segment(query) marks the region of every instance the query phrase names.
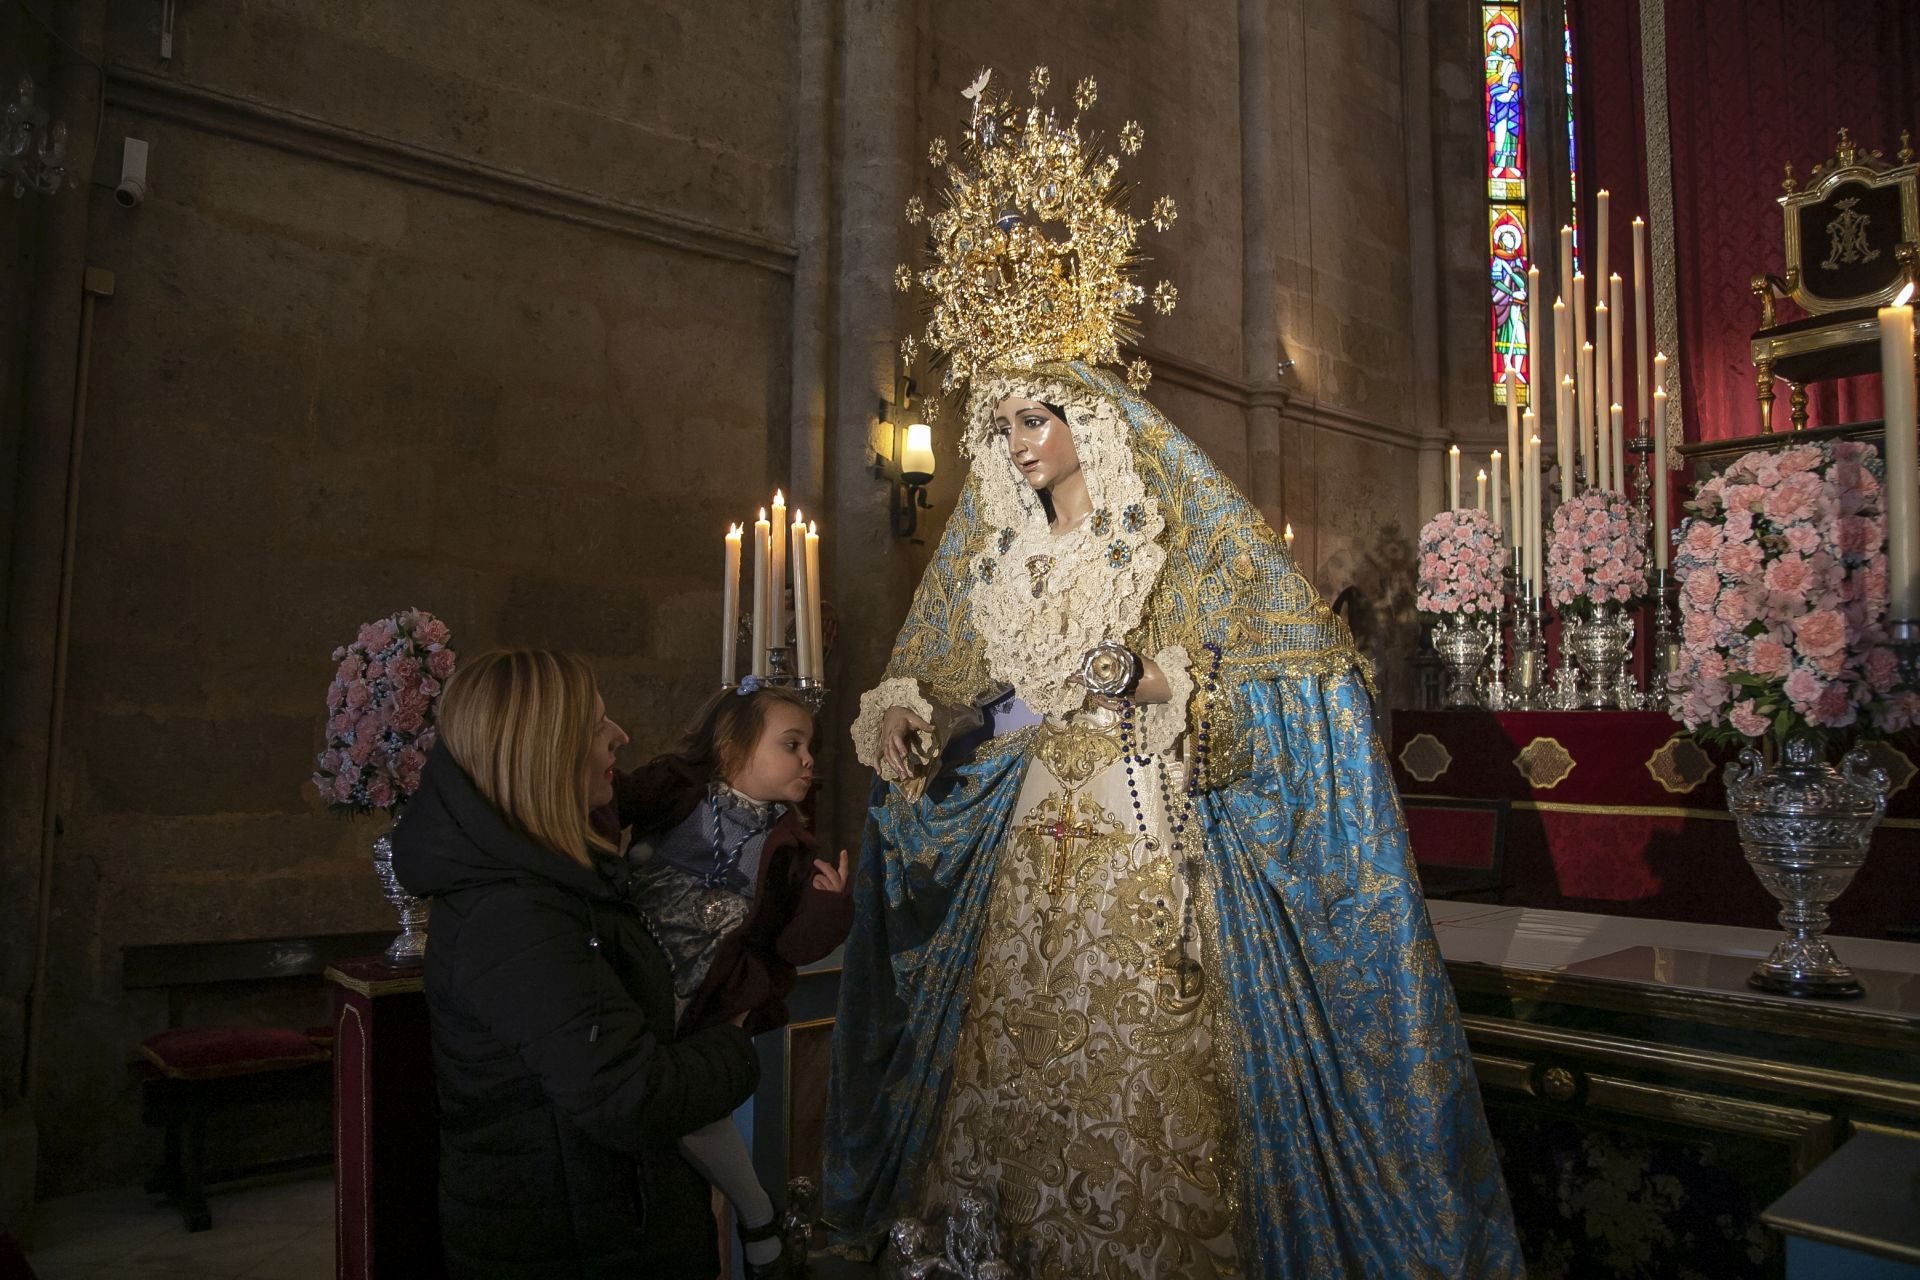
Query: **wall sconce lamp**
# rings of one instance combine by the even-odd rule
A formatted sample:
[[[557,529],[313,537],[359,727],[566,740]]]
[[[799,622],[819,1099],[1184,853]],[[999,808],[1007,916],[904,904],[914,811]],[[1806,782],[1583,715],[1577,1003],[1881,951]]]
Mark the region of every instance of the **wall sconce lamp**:
[[[936,466],[932,445],[931,427],[921,421],[903,426],[895,425],[895,457],[897,461],[897,478],[894,482],[891,506],[891,528],[896,537],[912,538],[917,530],[918,511],[932,508],[925,489],[933,478]]]

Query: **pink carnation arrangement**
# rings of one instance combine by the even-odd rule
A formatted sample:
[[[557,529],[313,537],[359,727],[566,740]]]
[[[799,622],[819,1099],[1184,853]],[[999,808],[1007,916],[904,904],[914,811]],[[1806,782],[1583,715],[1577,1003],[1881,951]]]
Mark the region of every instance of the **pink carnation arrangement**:
[[[396,812],[418,788],[424,763],[436,740],[432,709],[447,679],[454,673],[456,654],[448,647],[449,631],[444,623],[422,610],[412,609],[361,626],[355,641],[332,651],[338,666],[327,696],[326,746],[311,781],[337,813]]]
[[[1440,512],[1420,530],[1416,609],[1425,614],[1487,618],[1496,617],[1504,601],[1501,552],[1495,526],[1487,513],[1476,508]]]
[[[1893,733],[1920,721],[1920,695],[1897,692],[1895,654],[1884,644],[1888,577],[1879,453],[1872,445],[1838,441],[1749,453],[1700,486],[1677,533],[1673,566],[1679,589],[1682,648],[1671,682],[1671,712],[1699,736],[1732,740],[1787,737],[1798,731],[1864,728]]]
[[[1616,491],[1591,489],[1557,506],[1545,560],[1549,598],[1564,617],[1589,618],[1606,605],[1626,605],[1646,592],[1647,553],[1632,508]]]

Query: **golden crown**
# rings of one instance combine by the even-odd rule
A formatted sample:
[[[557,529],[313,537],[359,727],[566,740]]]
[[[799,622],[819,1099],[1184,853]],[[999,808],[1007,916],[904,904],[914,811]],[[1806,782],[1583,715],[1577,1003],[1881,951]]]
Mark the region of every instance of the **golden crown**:
[[[933,297],[932,313],[923,336],[903,339],[902,356],[910,366],[921,346],[947,361],[942,388],[948,391],[986,370],[1072,360],[1119,366],[1121,343],[1137,336],[1133,309],[1149,297],[1133,276],[1144,260],[1135,247],[1142,222],[1127,212],[1129,189],[1117,181],[1120,158],[1103,150],[1096,135],[1080,136],[1081,116],[1093,107],[1097,92],[1093,78],[1081,79],[1073,92],[1074,116],[1064,125],[1043,101],[1051,79],[1046,67],[1036,67],[1028,80],[1033,103],[1023,110],[991,89],[992,71],[984,71],[963,93],[973,107],[954,160],[944,137],[932,140],[927,158],[948,182],[939,209],[930,215],[919,195],[905,205],[908,222],[929,224],[928,267],[917,275],[905,263],[896,268],[896,286],[907,293],[916,281]],[[1173,198],[1163,195],[1151,205],[1149,221],[1158,232],[1169,230],[1178,216]],[[1162,279],[1151,292],[1152,307],[1160,314],[1172,313],[1178,297],[1174,284]],[[1118,150],[1137,155],[1145,134],[1138,122],[1128,120],[1117,135]],[[1129,385],[1139,392],[1152,376],[1144,360],[1134,359],[1125,370]]]

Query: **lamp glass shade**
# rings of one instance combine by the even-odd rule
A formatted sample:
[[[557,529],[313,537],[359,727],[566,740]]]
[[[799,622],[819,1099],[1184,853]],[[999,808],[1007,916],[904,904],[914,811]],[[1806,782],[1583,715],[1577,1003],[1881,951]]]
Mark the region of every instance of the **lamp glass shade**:
[[[913,423],[907,427],[901,455],[900,468],[902,479],[911,483],[924,484],[931,479],[935,471],[935,459],[932,446],[930,425],[923,423]]]

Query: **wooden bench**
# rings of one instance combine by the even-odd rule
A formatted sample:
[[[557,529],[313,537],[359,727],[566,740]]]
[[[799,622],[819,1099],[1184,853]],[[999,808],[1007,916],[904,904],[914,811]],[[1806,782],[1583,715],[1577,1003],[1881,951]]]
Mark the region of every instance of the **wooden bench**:
[[[332,1153],[320,1151],[214,1171],[205,1168],[205,1133],[210,1118],[243,1105],[305,1093],[329,1095],[331,1028],[184,1025],[190,997],[242,991],[268,982],[311,979],[317,993],[321,974],[336,961],[380,952],[391,937],[391,931],[232,941],[124,947],[122,987],[129,990],[165,990],[168,998],[167,1028],[145,1039],[139,1052],[144,1120],[165,1131],[164,1157],[147,1190],[168,1195],[192,1233],[212,1226],[204,1189],[208,1183],[327,1163]]]

